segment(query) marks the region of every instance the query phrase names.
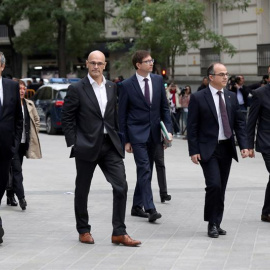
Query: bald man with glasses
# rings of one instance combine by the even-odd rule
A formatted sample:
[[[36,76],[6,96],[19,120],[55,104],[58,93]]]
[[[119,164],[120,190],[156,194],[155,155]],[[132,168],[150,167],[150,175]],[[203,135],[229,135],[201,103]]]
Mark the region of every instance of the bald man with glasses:
[[[123,160],[124,155],[120,139],[118,135],[117,102],[117,93],[116,84],[108,80],[103,76],[103,72],[106,66],[105,55],[99,51],[94,51],[89,54],[86,64],[88,71],[88,75],[74,85],[70,85],[66,96],[62,112],[62,117],[63,129],[68,147],[72,146],[71,157],[75,157],[77,172],[75,194],[75,207],[76,227],[79,234],[79,241],[86,244],[94,244],[94,239],[91,232],[87,207],[88,197],[93,176],[97,164],[104,174],[107,181],[111,184],[113,191],[113,215],[112,220],[113,230],[111,240],[113,244],[122,244],[126,246],[139,246],[141,242],[133,239],[126,233],[125,217],[127,194],[128,189]]]

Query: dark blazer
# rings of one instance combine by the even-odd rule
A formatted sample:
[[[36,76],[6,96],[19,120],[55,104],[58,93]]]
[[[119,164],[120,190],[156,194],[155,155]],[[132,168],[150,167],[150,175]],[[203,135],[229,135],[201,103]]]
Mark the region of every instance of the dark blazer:
[[[117,112],[116,108],[117,104],[117,91],[116,84],[110,81],[106,80],[107,104],[103,119],[101,112],[95,93],[87,76],[77,83],[69,86],[67,94],[65,98],[62,113],[62,123],[67,145],[70,146],[74,145],[71,155],[83,160],[92,161],[96,160],[100,152],[103,140],[104,125],[111,140],[119,154],[122,158],[124,156],[120,140],[118,135]]]
[[[16,82],[6,78],[2,78],[3,92],[3,105],[1,110],[0,121],[0,160],[6,160],[11,159],[13,155],[18,149],[21,139],[23,124],[23,117],[20,98],[19,91],[19,84]]]
[[[270,152],[270,83],[262,87],[253,91],[252,103],[250,108],[249,113],[247,128],[248,140],[248,148],[253,150],[254,146],[255,130],[258,122],[257,130],[256,141],[256,151],[269,154]]]
[[[248,100],[249,90],[247,86],[243,85],[240,89],[240,91],[242,94],[244,102],[244,105],[247,109],[248,105]],[[238,88],[234,87],[230,90],[233,92],[236,94],[237,94],[237,89]]]
[[[212,94],[208,87],[191,95],[189,105],[189,109],[187,128],[189,152],[190,156],[197,154],[200,154],[203,161],[208,161],[211,156],[214,152],[218,141],[219,126],[217,113]],[[229,91],[225,88],[224,94],[228,116],[231,129],[234,130],[240,147],[240,149],[247,149],[247,142],[246,135],[245,120],[243,115],[239,108],[239,105],[235,93]],[[238,161],[237,153],[233,136],[231,136],[232,154],[233,158]]]
[[[145,143],[149,139],[150,131],[152,135],[152,139],[154,143],[160,143],[161,139],[161,131],[160,122],[162,119],[169,133],[173,133],[172,129],[171,118],[162,77],[154,74],[150,74],[153,89],[152,104],[150,105],[147,103],[143,94],[136,76],[136,73],[133,76],[125,80],[119,84],[119,123],[120,131],[125,134],[125,143]]]

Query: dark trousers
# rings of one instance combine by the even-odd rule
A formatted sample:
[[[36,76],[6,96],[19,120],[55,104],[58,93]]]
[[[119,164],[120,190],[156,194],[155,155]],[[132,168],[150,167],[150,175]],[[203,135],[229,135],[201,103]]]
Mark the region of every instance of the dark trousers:
[[[268,183],[266,188],[264,204],[262,210],[262,214],[265,215],[269,215],[270,213],[270,174],[269,176],[269,178]],[[270,154],[268,154],[262,153],[263,158],[265,162],[266,167],[268,171],[269,175],[270,173]]]
[[[173,125],[173,129],[175,134],[180,132],[180,127],[179,123],[180,119],[180,115],[181,113],[179,109],[178,108],[174,114],[172,111],[171,116],[171,120]]]
[[[133,153],[137,169],[137,180],[134,193],[133,202],[133,207],[137,206],[144,207],[145,210],[155,209],[155,206],[153,202],[153,197],[151,185],[153,167],[154,157],[157,145],[149,140],[148,142],[142,143],[132,144]]]
[[[167,193],[167,189],[166,174],[166,170],[164,160],[164,150],[163,143],[161,143],[157,145],[156,148],[154,159],[156,169],[160,195],[166,195]]]
[[[200,162],[204,175],[205,179],[206,189],[204,215],[204,220],[209,222],[213,224],[220,225],[222,220],[224,209],[225,192],[230,170],[232,159],[232,148],[230,140],[228,140],[224,143],[218,144],[213,154],[210,159],[206,162]]]
[[[113,231],[112,235],[122,235],[126,234],[125,217],[127,194],[128,187],[127,185],[124,164],[122,159],[109,139],[104,139],[98,158],[98,159],[92,162],[75,158],[77,172],[75,192],[75,211],[77,232],[82,233],[91,232],[91,227],[88,223],[89,219],[87,207],[88,197],[93,174],[97,165],[99,166],[105,176],[107,181],[112,185],[113,191],[113,215],[112,219]],[[102,215],[102,211],[98,214]]]
[[[4,159],[0,159],[0,203],[2,199],[5,192],[9,177],[9,172],[11,164],[11,159],[6,160]],[[2,226],[2,221],[0,216],[0,226]]]
[[[12,189],[7,191],[6,193],[7,197],[13,197],[15,193],[19,200],[25,197],[24,192],[23,181],[22,166],[23,162],[23,158],[26,153],[26,144],[22,143],[19,146],[18,152],[16,154],[15,153],[11,164],[13,176],[12,183]]]

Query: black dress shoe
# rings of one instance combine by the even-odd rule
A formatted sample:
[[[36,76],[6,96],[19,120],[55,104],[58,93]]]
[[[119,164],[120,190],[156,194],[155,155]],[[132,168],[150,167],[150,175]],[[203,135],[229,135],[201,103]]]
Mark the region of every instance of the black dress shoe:
[[[154,209],[150,209],[145,212],[149,213],[148,220],[149,222],[153,222],[162,217],[163,216]]]
[[[7,205],[12,206],[17,206],[18,204],[14,197],[14,196],[10,197],[7,197]]]
[[[3,239],[2,238],[4,234],[4,230],[2,226],[0,224],[0,244],[3,243]]]
[[[227,232],[218,226],[217,228],[219,235],[226,235],[227,233]]]
[[[26,210],[27,203],[25,199],[23,198],[19,200],[20,208],[21,206],[22,210]]]
[[[131,215],[134,216],[142,217],[144,218],[148,218],[149,215],[140,207],[138,206],[134,206],[136,207],[132,207],[131,211]]]
[[[210,224],[209,222],[208,227],[208,236],[212,238],[218,238],[219,236],[218,228],[217,228],[216,224]]]
[[[161,195],[160,194],[161,202],[164,203],[166,201],[170,201],[171,199],[171,195],[165,194]]]
[[[270,222],[270,216],[268,215],[263,215],[262,213],[261,218],[261,220],[265,222]]]

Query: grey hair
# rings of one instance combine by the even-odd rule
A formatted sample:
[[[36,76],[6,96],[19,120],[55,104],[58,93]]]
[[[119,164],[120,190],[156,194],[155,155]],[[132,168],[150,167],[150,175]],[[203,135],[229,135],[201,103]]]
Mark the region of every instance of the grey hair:
[[[1,63],[1,65],[4,65],[6,62],[5,56],[4,56],[3,52],[0,51]]]

